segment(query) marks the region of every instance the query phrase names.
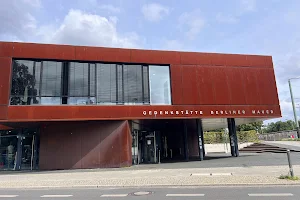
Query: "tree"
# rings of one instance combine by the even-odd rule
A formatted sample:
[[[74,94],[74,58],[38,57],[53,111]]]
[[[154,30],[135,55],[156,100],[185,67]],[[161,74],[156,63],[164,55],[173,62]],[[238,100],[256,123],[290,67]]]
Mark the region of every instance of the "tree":
[[[31,74],[30,73],[27,66],[23,64],[18,63],[18,61],[14,61],[13,63],[12,82],[11,94],[12,98],[11,97],[10,104],[13,105],[19,105],[30,104],[31,100],[32,99],[33,99],[33,103],[37,105],[38,101],[36,98],[37,92],[38,91],[34,88],[36,83],[35,77]],[[26,98],[25,91],[26,89],[27,91],[27,96]]]
[[[259,122],[248,123],[250,124],[244,124],[237,126],[237,131],[247,131],[254,130],[258,132],[261,132],[261,128],[263,124],[263,122],[261,121],[257,121]]]
[[[282,121],[278,121],[274,123],[274,122],[268,124],[266,128],[264,130],[265,133],[275,132],[282,131],[290,130],[294,130],[295,126],[296,128],[294,121],[290,120],[284,122]]]

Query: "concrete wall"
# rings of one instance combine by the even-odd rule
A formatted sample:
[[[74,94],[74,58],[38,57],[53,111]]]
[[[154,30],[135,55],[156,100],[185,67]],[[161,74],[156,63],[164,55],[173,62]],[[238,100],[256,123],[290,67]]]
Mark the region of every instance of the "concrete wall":
[[[207,144],[203,145],[205,146],[205,151],[206,155],[208,153],[229,153],[230,151],[230,143],[220,143],[216,144]],[[239,149],[241,149],[248,146],[252,145],[254,143],[240,143],[239,145]]]

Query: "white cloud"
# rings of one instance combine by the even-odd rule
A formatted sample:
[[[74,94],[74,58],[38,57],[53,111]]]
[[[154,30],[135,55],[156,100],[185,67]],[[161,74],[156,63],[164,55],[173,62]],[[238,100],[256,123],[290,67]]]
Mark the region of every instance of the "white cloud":
[[[118,7],[113,6],[113,5],[106,4],[104,5],[100,5],[99,8],[107,11],[111,13],[120,13],[121,11],[122,10]]]
[[[17,1],[19,0],[11,0],[9,1],[0,1],[0,38],[7,38],[7,36],[12,37],[10,38],[15,38],[18,40],[27,40],[33,34],[34,34],[37,24],[37,22],[35,18],[32,14],[33,9],[35,9],[34,6],[36,2],[27,3],[26,2],[30,0]]]
[[[256,0],[241,0],[241,6],[243,10],[248,11],[255,11],[256,7]]]
[[[25,3],[30,5],[34,7],[41,7],[41,1],[39,0],[23,0]]]
[[[194,10],[194,11],[181,14],[179,18],[179,27],[183,30],[185,31],[185,32],[187,37],[192,40],[200,33],[205,24],[205,20],[200,16],[200,11],[198,10]]]
[[[229,14],[227,15],[223,13],[218,13],[216,17],[216,20],[221,23],[234,24],[238,22],[239,21],[237,17],[233,15]]]
[[[138,35],[134,33],[129,33],[125,35],[122,35],[117,32],[117,17],[107,18],[98,15],[86,13],[79,10],[70,10],[68,14],[65,17],[62,23],[57,28],[49,26],[43,27],[42,31],[38,33],[43,36],[46,42],[63,44],[80,45],[100,46],[115,47],[130,47],[128,48],[138,47],[137,43],[139,39]],[[52,32],[54,34],[48,34]]]
[[[177,51],[183,50],[183,45],[180,41],[176,40],[166,40],[164,43],[164,44],[162,48],[164,50],[179,50]]]
[[[160,20],[165,16],[169,14],[169,8],[165,6],[155,3],[150,3],[152,4],[147,4],[143,5],[141,10],[145,18],[149,21],[155,22]]]

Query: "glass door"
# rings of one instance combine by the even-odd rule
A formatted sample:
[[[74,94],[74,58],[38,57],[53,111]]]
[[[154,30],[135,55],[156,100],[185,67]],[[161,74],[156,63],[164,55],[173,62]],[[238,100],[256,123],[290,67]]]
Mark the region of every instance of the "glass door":
[[[21,145],[20,152],[21,150],[20,163],[20,169],[23,170],[32,170],[37,169],[38,157],[38,146],[37,138],[38,140],[37,130],[35,129],[24,129],[22,130],[21,139]]]
[[[0,170],[16,170],[17,159],[17,155],[18,139],[17,132],[13,131],[0,131]]]
[[[22,139],[22,148],[21,165],[21,169],[24,170],[33,170],[34,152],[34,144],[35,136],[33,135],[29,136],[23,136]]]
[[[145,145],[144,158],[144,163],[157,163],[157,148],[156,143],[155,132],[148,132],[145,136],[145,141],[144,147]]]

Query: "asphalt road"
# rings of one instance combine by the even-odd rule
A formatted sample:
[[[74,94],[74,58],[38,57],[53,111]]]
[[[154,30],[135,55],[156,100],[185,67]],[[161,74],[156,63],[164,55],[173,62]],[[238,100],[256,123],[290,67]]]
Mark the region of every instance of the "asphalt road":
[[[251,200],[257,200],[261,199],[266,200],[273,199],[271,200],[281,199],[300,200],[300,186],[271,186],[251,187],[243,186],[239,187],[233,186],[234,187],[228,186],[226,187],[178,187],[150,188],[85,188],[77,189],[73,188],[69,189],[43,189],[35,190],[37,189],[27,190],[0,190],[0,199],[20,199],[24,200],[47,199],[68,199],[77,200],[116,199],[140,199],[155,200],[160,199],[164,200],[169,199],[186,199],[221,200],[238,200],[242,199]]]

